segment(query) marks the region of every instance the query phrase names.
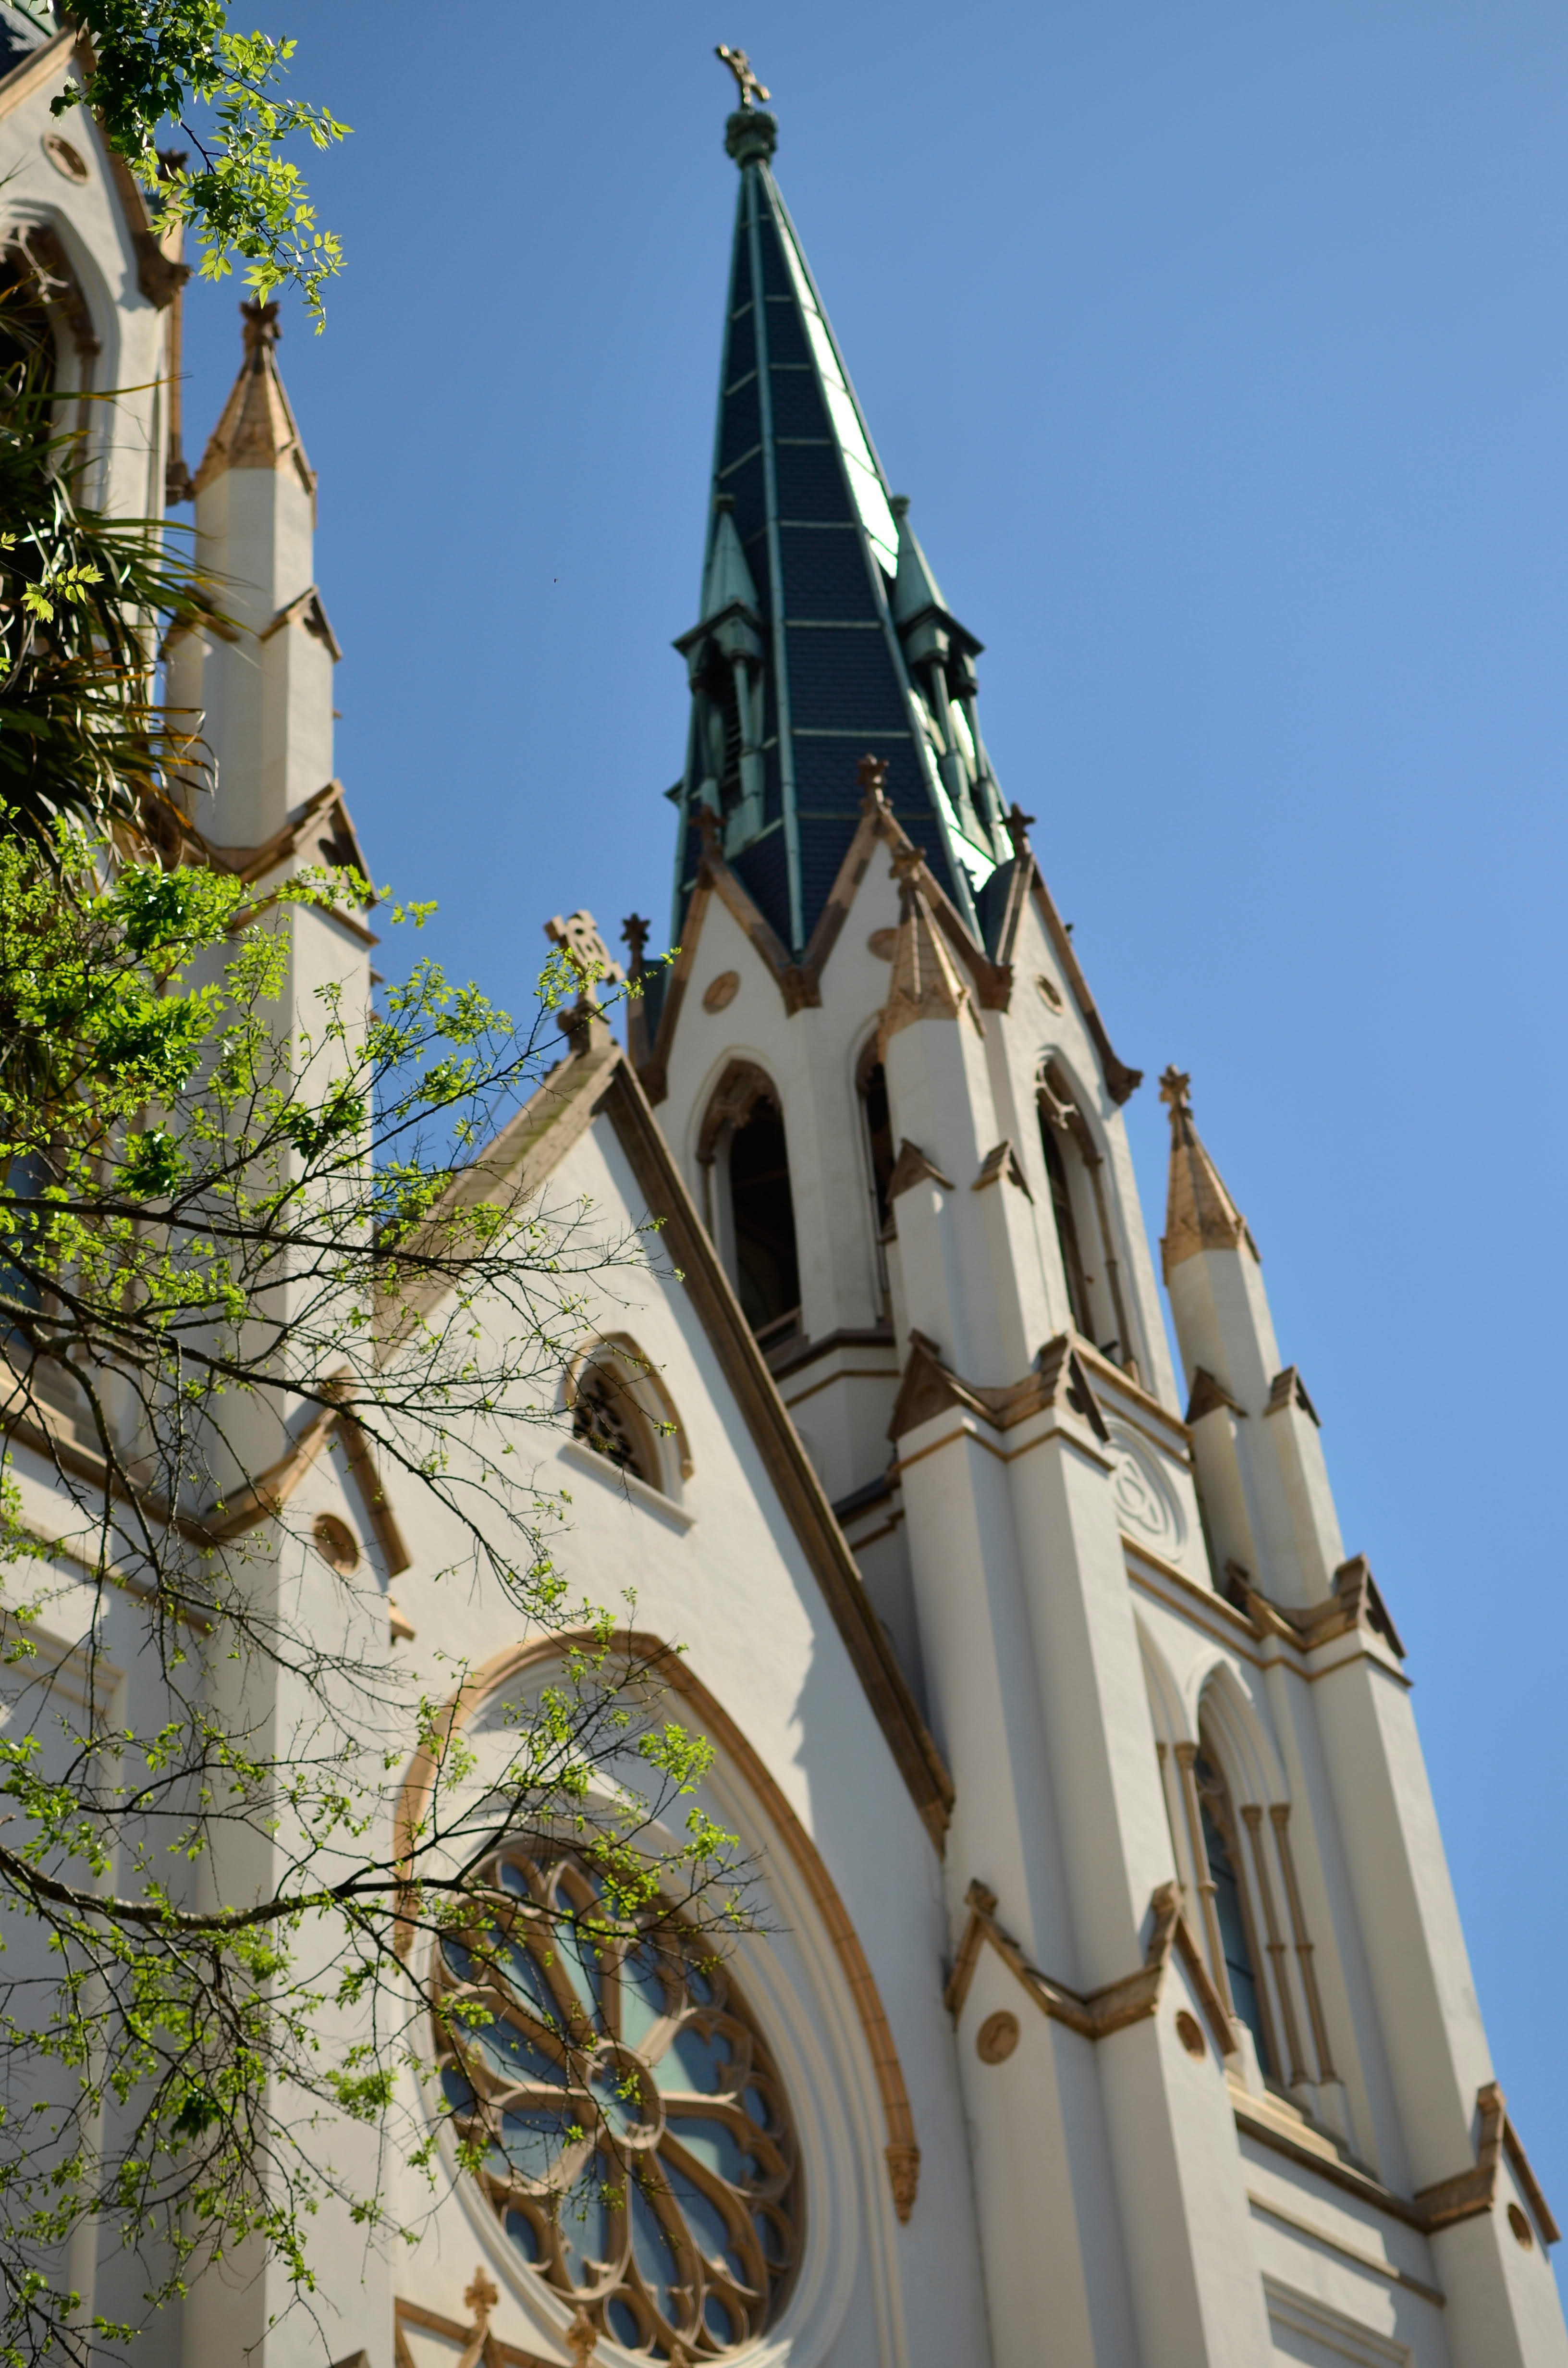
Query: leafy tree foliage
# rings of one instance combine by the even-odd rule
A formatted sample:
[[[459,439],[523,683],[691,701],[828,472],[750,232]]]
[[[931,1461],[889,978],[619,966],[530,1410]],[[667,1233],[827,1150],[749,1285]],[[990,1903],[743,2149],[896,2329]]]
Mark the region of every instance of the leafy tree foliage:
[[[47,865],[24,834],[0,837],[0,1424],[18,1458],[0,1505],[4,1662],[13,1713],[0,1737],[0,1892],[10,1940],[0,1984],[0,2278],[8,2361],[130,2340],[129,2317],[84,2325],[61,2266],[73,2230],[91,2221],[156,2307],[215,2257],[262,2245],[310,2292],[312,2214],[332,2193],[372,2227],[388,2216],[374,2146],[358,2173],[333,2135],[358,2123],[436,2177],[440,2114],[409,2102],[427,2084],[432,2016],[462,2046],[487,2010],[435,1980],[433,1949],[459,1932],[471,1955],[504,1950],[520,1907],[484,1871],[499,1838],[575,1850],[598,1884],[580,1940],[690,1949],[692,1933],[743,1916],[731,1844],[694,1807],[706,1747],[664,1719],[608,1614],[576,1600],[557,1557],[562,1503],[528,1477],[590,1299],[648,1253],[642,1234],[610,1241],[588,1207],[544,1208],[475,1155],[540,1074],[556,1008],[583,981],[563,952],[545,971],[539,1020],[525,1036],[479,992],[422,961],[370,1010],[328,984],[290,1032],[278,1014],[293,928],[368,897],[356,873],[304,873],[256,899],[232,873],[126,860],[61,827]],[[423,1498],[446,1540],[444,1580],[483,1589],[508,1634],[569,1640],[483,1773],[452,1722],[450,1686],[426,1693],[388,1645],[386,1603],[372,1572],[332,1569],[290,1504],[290,1474],[335,1430],[371,1490]],[[427,1777],[399,1816],[394,1789],[416,1748]],[[69,1685],[40,1637],[76,1636]]]
[[[159,226],[188,224],[202,248],[200,275],[217,279],[230,273],[236,254],[246,264],[248,282],[261,300],[287,283],[297,287],[321,326],[325,283],[342,268],[342,249],[335,234],[319,225],[299,165],[283,152],[292,138],[324,151],[341,141],[349,129],[324,108],[285,95],[282,85],[297,44],[293,40],[233,30],[224,0],[74,0],[72,15],[92,46],[88,72],[52,103],[57,115],[83,103],[97,110],[111,142],[137,176],[159,193]],[[161,125],[176,122],[198,153],[198,166],[161,167],[155,143]]]

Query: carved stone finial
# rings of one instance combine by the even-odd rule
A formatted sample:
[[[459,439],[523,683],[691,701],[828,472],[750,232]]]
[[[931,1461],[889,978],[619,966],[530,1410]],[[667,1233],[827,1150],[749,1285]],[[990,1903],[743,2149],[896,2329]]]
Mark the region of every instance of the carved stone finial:
[[[653,925],[650,919],[633,913],[623,920],[621,930],[621,939],[629,947],[631,962],[631,975],[636,976],[642,969],[645,944]]]
[[[722,857],[722,846],[720,818],[711,806],[701,802],[696,807],[692,817],[699,833],[701,852],[704,857]]]
[[[581,909],[566,916],[554,916],[544,924],[545,934],[551,943],[562,947],[579,977],[584,994],[590,995],[593,987],[599,980],[620,981],[624,974],[620,965],[613,959],[599,932],[590,912]]]
[[[715,54],[728,68],[736,81],[741,109],[750,111],[755,100],[767,101],[771,95],[756,75],[745,51],[720,42],[715,48]]]
[[[276,302],[263,303],[246,300],[240,306],[244,325],[244,350],[247,358],[256,360],[276,345],[281,334],[278,324],[278,307]]]
[[[887,760],[869,752],[858,763],[857,779],[861,793],[861,810],[864,814],[886,808],[885,783],[888,768]]]
[[[920,2159],[920,2147],[914,2144],[895,2145],[887,2146],[886,2156],[896,2215],[902,2224],[907,2223],[912,2214],[917,2193]]]
[[[1027,834],[1029,826],[1038,818],[1024,812],[1018,803],[1015,801],[1009,812],[1004,818],[1004,825],[1012,846],[1015,860],[1019,860],[1029,851]]]
[[[564,2340],[576,2368],[585,2368],[597,2345],[598,2331],[584,2309],[579,2306],[566,2330]]]
[[[1174,1113],[1190,1111],[1190,1074],[1177,1071],[1174,1064],[1168,1064],[1160,1080],[1159,1091],[1161,1100],[1169,1106]]]
[[[500,2298],[498,2289],[486,2273],[482,2264],[476,2267],[474,2278],[463,2296],[464,2305],[473,2314],[473,2333],[478,2336],[487,2329],[491,2313]]]

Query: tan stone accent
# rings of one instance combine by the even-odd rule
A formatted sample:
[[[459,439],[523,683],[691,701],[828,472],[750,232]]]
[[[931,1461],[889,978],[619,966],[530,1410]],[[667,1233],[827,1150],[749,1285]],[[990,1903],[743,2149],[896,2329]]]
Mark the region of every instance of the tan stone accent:
[[[313,502],[315,481],[274,358],[276,306],[242,306],[245,318],[245,353],[242,367],[210,437],[193,483],[198,494],[231,467],[292,471]]]
[[[957,966],[936,923],[920,878],[925,867],[917,849],[895,858],[894,870],[901,884],[902,910],[892,962],[892,982],[883,1010],[879,1043],[883,1052],[891,1038],[904,1028],[923,1020],[958,1020],[970,1010],[970,990],[959,976]]]
[[[1041,1349],[1033,1369],[1020,1383],[1001,1388],[964,1383],[944,1364],[937,1345],[915,1328],[888,1434],[895,1441],[948,1407],[961,1408],[1003,1432],[1046,1408],[1064,1408],[1084,1421],[1102,1445],[1109,1442],[1109,1432],[1074,1336],[1060,1335]]]
[[[943,1999],[956,2021],[968,1996],[983,1946],[992,1946],[1043,2013],[1095,2042],[1158,2012],[1168,1966],[1174,1954],[1181,1958],[1222,2055],[1233,2055],[1237,2044],[1229,2011],[1210,1976],[1181,1907],[1179,1889],[1174,1882],[1159,1885],[1151,1896],[1152,1927],[1142,1968],[1085,1995],[1050,1978],[1031,1964],[1015,1939],[995,1920],[996,1896],[976,1879],[965,1894],[970,1913]]]
[[[888,1182],[887,1194],[890,1204],[920,1181],[930,1180],[943,1190],[951,1191],[956,1189],[951,1180],[937,1167],[921,1147],[906,1140],[902,1141],[899,1154]]]
[[[408,2327],[431,2333],[462,2348],[465,2355],[474,2332],[472,2325],[452,2319],[400,2295],[394,2302],[394,2355],[397,2368],[415,2368],[414,2354],[403,2331]],[[487,2323],[475,2359],[484,2368],[560,2368],[560,2363],[500,2340],[490,2331]]]
[[[1172,1133],[1165,1230],[1161,1244],[1163,1269],[1167,1281],[1176,1265],[1201,1251],[1220,1248],[1233,1250],[1244,1243],[1256,1260],[1260,1257],[1245,1221],[1233,1201],[1194,1125],[1188,1099],[1189,1078],[1170,1066],[1162,1077],[1161,1095],[1170,1107]]]

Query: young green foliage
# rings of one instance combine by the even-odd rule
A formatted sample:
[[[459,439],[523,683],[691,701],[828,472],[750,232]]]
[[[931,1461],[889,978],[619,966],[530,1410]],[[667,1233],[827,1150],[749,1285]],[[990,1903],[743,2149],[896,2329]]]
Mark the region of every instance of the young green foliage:
[[[561,1499],[528,1478],[562,1421],[561,1378],[596,1303],[648,1254],[645,1229],[614,1237],[584,1204],[551,1205],[484,1152],[560,1048],[553,1008],[591,981],[553,956],[529,1030],[422,960],[370,1009],[331,983],[286,1024],[281,998],[300,929],[367,904],[368,883],[346,871],[306,872],[258,892],[226,871],[132,860],[58,824],[44,852],[14,825],[0,828],[0,1419],[13,1459],[0,1499],[0,2361],[101,2357],[134,2330],[83,2318],[64,2276],[71,2235],[85,2220],[131,2257],[150,2312],[246,2241],[271,2252],[309,2300],[312,2221],[332,2196],[370,2230],[389,2218],[372,2140],[437,2176],[439,2110],[427,2073],[455,2027],[434,1953],[449,1935],[498,1946],[510,1913],[490,1873],[498,1843],[572,1850],[597,1884],[581,1945],[608,1948],[744,1921],[733,1843],[696,1802],[707,1748],[665,1716],[663,1690],[573,1585],[561,1555]],[[434,1689],[391,1645],[381,1577],[330,1563],[290,1491],[312,1456],[341,1452],[367,1503],[422,1504],[442,1582],[481,1592],[501,1634],[560,1645],[551,1673],[480,1756],[453,1719],[466,1671],[448,1664]]]

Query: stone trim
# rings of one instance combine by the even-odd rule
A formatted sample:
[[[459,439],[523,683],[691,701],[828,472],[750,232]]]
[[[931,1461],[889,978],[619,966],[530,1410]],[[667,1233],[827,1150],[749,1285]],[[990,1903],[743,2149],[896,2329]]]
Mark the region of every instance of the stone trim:
[[[1109,1444],[1109,1431],[1073,1335],[1060,1335],[1041,1348],[1033,1370],[1017,1383],[999,1388],[964,1383],[944,1363],[937,1345],[915,1328],[888,1434],[894,1442],[949,1407],[960,1407],[1000,1432],[1048,1409],[1066,1409],[1085,1422],[1101,1446]]]
[[[763,1461],[920,1815],[939,1850],[951,1813],[953,1783],[868,1597],[860,1573],[720,1260],[631,1065],[613,1047],[592,1107],[608,1114],[652,1213],[664,1220],[664,1237]]]
[[[969,1917],[943,1998],[956,2022],[967,1998],[983,1946],[991,1945],[1044,2014],[1095,2042],[1158,2012],[1167,1969],[1174,1954],[1181,1957],[1222,2057],[1235,2054],[1238,2044],[1229,2013],[1209,1973],[1182,1909],[1178,1887],[1173,1882],[1159,1885],[1151,1897],[1152,1924],[1143,1966],[1110,1984],[1083,1995],[1042,1974],[1029,1963],[1016,1940],[995,1920],[996,1896],[976,1879],[966,1892]]]
[[[403,2331],[406,2325],[442,2337],[455,2345],[465,2359],[471,2348],[482,2368],[559,2368],[559,2363],[505,2341],[490,2331],[487,2325],[479,2332],[480,2341],[475,2345],[476,2328],[449,2318],[423,2305],[399,2296],[394,2298],[394,2356],[397,2368],[415,2368],[414,2354]]]
[[[954,1802],[951,1779],[864,1589],[859,1571],[663,1133],[643,1087],[601,1019],[590,1019],[577,1035],[576,1049],[550,1073],[529,1101],[453,1185],[420,1237],[438,1231],[445,1208],[506,1193],[517,1201],[539,1190],[568,1150],[603,1113],[608,1116],[651,1213],[664,1220],[664,1238],[831,1614],[913,1800],[939,1851]],[[406,1291],[409,1311],[379,1344],[383,1362],[394,1357],[404,1328],[445,1295],[449,1281],[442,1274]]]
[[[1506,2112],[1504,2091],[1494,2080],[1480,2087],[1475,2103],[1479,2121],[1474,2168],[1418,2190],[1413,2199],[1428,2230],[1437,2230],[1492,2211],[1496,2202],[1502,2160],[1506,2154],[1546,2247],[1560,2241],[1561,2233]]]
[[[957,1189],[949,1178],[938,1169],[920,1146],[903,1139],[887,1186],[887,1195],[890,1204],[920,1181],[930,1180],[942,1190],[952,1191]]]
[[[877,1986],[851,1918],[813,1839],[744,1734],[693,1670],[687,1658],[652,1635],[628,1630],[610,1639],[611,1653],[627,1656],[688,1700],[699,1721],[737,1766],[789,1850],[828,1930],[852,1996],[878,2082],[887,2135],[885,2157],[897,2217],[907,2223],[915,2199],[920,2153],[898,2052]],[[444,1746],[495,1691],[521,1673],[574,1649],[598,1652],[604,1640],[589,1632],[581,1631],[504,1648],[468,1676],[437,1725],[438,1743],[421,1747],[409,1764],[394,1818],[394,1848],[404,1862],[414,1827],[432,1792]],[[401,1954],[412,1945],[413,1931],[404,1919],[396,1942]]]

